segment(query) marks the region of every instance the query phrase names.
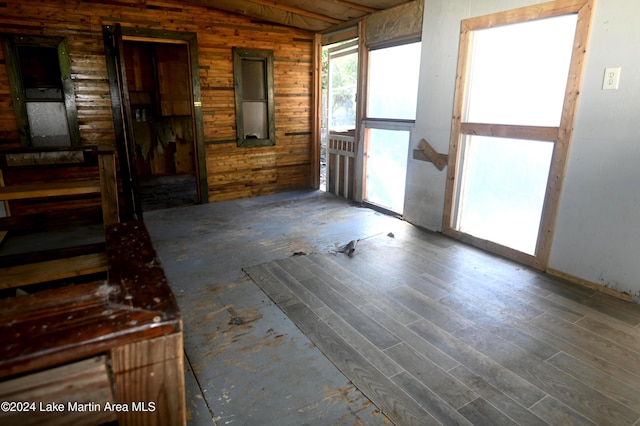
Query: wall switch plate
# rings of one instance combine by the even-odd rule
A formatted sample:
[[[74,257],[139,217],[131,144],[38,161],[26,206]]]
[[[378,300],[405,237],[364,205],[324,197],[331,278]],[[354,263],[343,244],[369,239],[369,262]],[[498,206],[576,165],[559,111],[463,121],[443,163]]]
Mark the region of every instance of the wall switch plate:
[[[621,67],[614,68],[606,68],[605,71],[602,90],[617,90],[619,85],[620,71],[621,73]]]

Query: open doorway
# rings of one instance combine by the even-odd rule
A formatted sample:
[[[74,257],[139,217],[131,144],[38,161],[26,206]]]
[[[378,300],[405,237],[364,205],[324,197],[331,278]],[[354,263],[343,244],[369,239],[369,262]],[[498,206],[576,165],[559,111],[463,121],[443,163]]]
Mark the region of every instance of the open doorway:
[[[358,75],[358,39],[353,39],[322,47],[323,63],[322,108],[320,170],[320,189],[350,199],[354,199],[355,181],[355,147]]]
[[[189,53],[186,44],[134,41],[123,41],[127,83],[130,99],[135,146],[135,172],[138,182],[138,190],[143,211],[194,204],[198,202],[196,175],[194,126],[191,104],[191,84],[189,64]]]

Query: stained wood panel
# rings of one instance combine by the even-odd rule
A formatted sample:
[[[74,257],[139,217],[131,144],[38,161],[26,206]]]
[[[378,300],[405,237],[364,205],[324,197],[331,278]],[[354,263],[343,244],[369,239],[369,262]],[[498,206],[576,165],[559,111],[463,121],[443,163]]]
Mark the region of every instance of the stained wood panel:
[[[120,23],[124,26],[158,30],[193,32],[197,34],[199,64],[207,171],[208,197],[210,201],[238,198],[310,186],[311,144],[312,34],[307,31],[255,22],[245,17],[209,8],[169,1],[80,1],[48,3],[36,0],[10,0],[0,5],[0,26],[3,32],[18,34],[34,34],[67,38],[82,143],[113,147],[115,137],[102,31],[102,26]],[[231,47],[273,50],[275,58],[276,146],[267,148],[238,148],[234,143],[236,136],[232,56]],[[11,102],[0,100],[0,146],[17,146],[19,142],[15,116]],[[0,55],[0,94],[4,100],[10,98],[6,68]],[[229,164],[236,174],[230,174],[228,168],[218,169],[219,163]]]
[[[107,423],[117,419],[115,411],[102,411],[106,403],[115,403],[108,371],[106,356],[98,356],[41,372],[36,373],[0,383],[0,398],[4,401],[20,401],[36,404],[37,409],[24,412],[12,411],[0,412],[0,421],[7,425],[64,425],[73,424],[77,426]],[[46,407],[52,403],[63,404],[64,410],[52,414],[38,408],[41,406]],[[86,406],[86,410],[79,409]]]

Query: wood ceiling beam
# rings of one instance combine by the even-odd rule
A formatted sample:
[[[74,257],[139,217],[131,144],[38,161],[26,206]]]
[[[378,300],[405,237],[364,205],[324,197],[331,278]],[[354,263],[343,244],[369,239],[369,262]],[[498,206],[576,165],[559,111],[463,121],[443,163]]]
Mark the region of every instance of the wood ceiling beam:
[[[253,3],[265,6],[295,14],[304,16],[325,22],[332,24],[338,24],[344,21],[337,19],[326,16],[318,13],[307,11],[303,9],[298,8],[281,4],[268,0],[248,0]]]

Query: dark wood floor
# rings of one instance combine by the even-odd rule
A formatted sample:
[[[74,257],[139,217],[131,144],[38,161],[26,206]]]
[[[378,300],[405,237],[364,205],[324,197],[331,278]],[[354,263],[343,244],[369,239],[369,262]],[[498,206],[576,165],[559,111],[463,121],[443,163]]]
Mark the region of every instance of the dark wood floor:
[[[435,234],[407,226],[393,235],[378,235],[359,242],[352,256],[336,253],[295,256],[244,269],[256,283],[359,389],[397,425],[452,424],[498,425],[569,424],[640,425],[640,307],[585,288],[556,280]]]

